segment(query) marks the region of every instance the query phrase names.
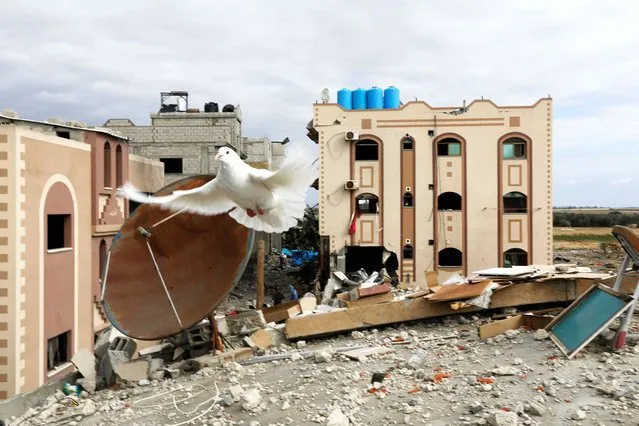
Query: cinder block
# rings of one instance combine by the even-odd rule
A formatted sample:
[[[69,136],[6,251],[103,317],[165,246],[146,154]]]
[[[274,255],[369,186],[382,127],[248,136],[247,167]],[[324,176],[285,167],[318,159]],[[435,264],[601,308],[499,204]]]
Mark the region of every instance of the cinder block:
[[[104,357],[101,359],[98,370],[99,374],[105,378],[106,384],[107,386],[114,383],[115,377],[115,366],[120,364],[127,363],[130,359],[130,358],[127,352],[119,351],[108,350]]]
[[[137,343],[133,340],[129,338],[125,337],[115,337],[110,345],[109,350],[114,351],[121,351],[127,353],[129,359],[133,357],[133,355],[136,351],[137,347]]]

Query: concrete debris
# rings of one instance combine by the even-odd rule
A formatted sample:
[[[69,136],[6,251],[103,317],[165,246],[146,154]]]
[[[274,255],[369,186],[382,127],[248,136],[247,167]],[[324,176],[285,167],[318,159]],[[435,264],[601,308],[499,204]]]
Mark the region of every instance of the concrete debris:
[[[488,419],[488,423],[493,426],[518,426],[518,418],[517,414],[513,412],[499,411],[495,411],[489,415]]]
[[[257,389],[253,388],[242,393],[240,397],[240,402],[244,410],[254,410],[259,407],[262,400],[262,398],[260,393]]]
[[[349,426],[350,422],[347,416],[342,413],[339,408],[334,408],[330,413],[327,419],[327,426]]]
[[[549,335],[547,331],[543,329],[539,329],[535,331],[535,335],[534,336],[535,340],[544,340],[549,338]]]

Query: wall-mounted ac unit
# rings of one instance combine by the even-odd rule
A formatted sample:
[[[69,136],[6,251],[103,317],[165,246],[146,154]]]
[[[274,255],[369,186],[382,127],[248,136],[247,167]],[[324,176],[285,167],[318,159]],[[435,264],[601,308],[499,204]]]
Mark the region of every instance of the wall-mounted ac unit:
[[[359,188],[359,184],[357,180],[349,180],[345,182],[344,187],[347,190],[355,190]]]
[[[345,134],[345,140],[348,141],[355,141],[359,140],[359,133],[355,131],[346,131]]]

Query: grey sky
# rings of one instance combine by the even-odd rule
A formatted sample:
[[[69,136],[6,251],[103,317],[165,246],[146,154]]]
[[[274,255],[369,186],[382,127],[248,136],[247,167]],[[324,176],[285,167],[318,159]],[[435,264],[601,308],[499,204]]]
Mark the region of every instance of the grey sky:
[[[54,117],[81,120],[98,126],[109,118],[131,118],[138,124],[148,124],[148,114],[158,108],[160,90],[189,90],[193,105],[201,106],[207,101],[241,104],[244,116],[243,135],[279,139],[305,140],[305,126],[311,117],[311,105],[325,86],[335,95],[339,87],[399,86],[404,101],[417,97],[433,105],[455,105],[483,96],[499,104],[530,104],[549,93],[554,99],[554,205],[639,205],[633,190],[639,180],[639,3],[628,1],[546,1],[393,1],[353,0],[312,2],[283,0],[226,2],[195,0],[114,0],[106,2],[24,0],[5,3],[0,14],[0,107],[16,110],[22,117],[40,119]]]

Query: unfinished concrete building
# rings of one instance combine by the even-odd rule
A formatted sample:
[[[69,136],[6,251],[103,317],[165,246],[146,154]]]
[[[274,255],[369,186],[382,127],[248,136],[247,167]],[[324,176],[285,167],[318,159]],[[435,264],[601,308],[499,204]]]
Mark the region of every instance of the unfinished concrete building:
[[[72,355],[80,349],[93,347],[94,333],[104,327],[106,319],[99,303],[100,275],[111,240],[129,213],[127,205],[115,192],[116,188],[128,179],[148,191],[155,191],[163,185],[162,164],[129,156],[127,139],[100,128],[88,128],[83,123],[52,120],[45,122],[19,118],[16,113],[5,111],[0,117],[0,399],[5,399],[63,377],[74,368],[70,361]],[[139,178],[138,172],[146,174]]]
[[[242,112],[240,107],[227,104],[220,109],[216,102],[206,102],[203,110],[189,106],[189,94],[185,91],[161,92],[160,107],[158,112],[150,114],[151,124],[147,126],[138,126],[129,119],[109,119],[103,126],[128,137],[131,152],[140,156],[160,161],[164,164],[165,183],[169,184],[192,175],[215,173],[217,166],[214,159],[218,149],[223,146],[230,147],[240,154],[241,158],[253,166],[272,169],[283,158],[282,143],[272,142],[267,138],[250,138],[242,137]],[[259,233],[256,238],[265,240],[267,250],[281,248],[280,237]]]
[[[337,264],[349,271],[365,268],[369,271],[381,269],[384,250],[396,254],[400,281],[425,283],[425,271],[437,271],[440,281],[455,273],[465,274],[487,267],[552,263],[552,99],[543,98],[528,106],[499,106],[487,99],[476,100],[464,107],[433,107],[421,100],[400,104],[398,90],[392,87],[383,92],[380,88],[338,91],[338,103],[316,103],[313,107],[313,119],[308,128],[308,136],[320,145],[320,234],[330,239],[330,251],[343,260]]]

